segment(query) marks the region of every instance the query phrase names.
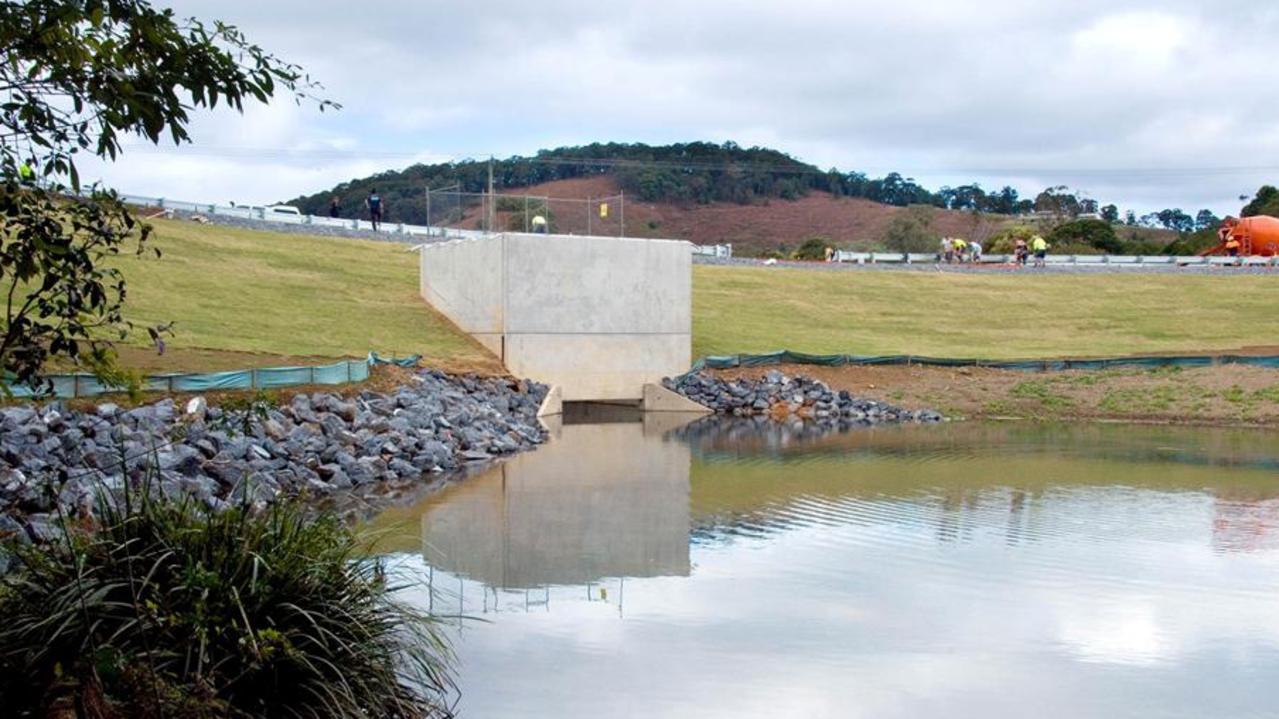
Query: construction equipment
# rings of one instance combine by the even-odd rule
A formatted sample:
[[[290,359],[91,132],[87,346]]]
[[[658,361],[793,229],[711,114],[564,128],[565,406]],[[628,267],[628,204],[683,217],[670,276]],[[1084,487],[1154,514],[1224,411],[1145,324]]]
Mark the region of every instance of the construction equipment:
[[[1238,219],[1227,216],[1218,232],[1219,243],[1214,246],[1199,253],[1199,256],[1231,254],[1229,250],[1234,249],[1236,255],[1243,257],[1279,255],[1279,218],[1260,215]]]

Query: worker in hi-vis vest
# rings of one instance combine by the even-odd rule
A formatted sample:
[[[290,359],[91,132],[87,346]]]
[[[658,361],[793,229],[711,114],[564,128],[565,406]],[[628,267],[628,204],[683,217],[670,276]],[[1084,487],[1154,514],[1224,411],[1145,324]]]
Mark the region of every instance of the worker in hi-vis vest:
[[[1034,267],[1044,267],[1046,264],[1046,253],[1049,246],[1047,242],[1040,235],[1036,235],[1031,239],[1030,248],[1034,256]]]

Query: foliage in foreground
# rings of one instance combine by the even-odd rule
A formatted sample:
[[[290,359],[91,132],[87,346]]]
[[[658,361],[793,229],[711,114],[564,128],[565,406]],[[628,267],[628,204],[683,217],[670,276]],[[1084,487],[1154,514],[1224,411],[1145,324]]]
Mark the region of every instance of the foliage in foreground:
[[[0,3],[0,217],[0,359],[4,380],[35,386],[51,360],[88,364],[96,371],[111,363],[110,342],[127,336],[131,326],[124,317],[126,286],[123,275],[108,262],[126,250],[143,252],[149,231],[112,192],[98,186],[82,187],[76,160],[88,154],[113,162],[123,150],[123,139],[131,134],[156,144],[168,137],[177,145],[188,141],[192,110],[224,106],[241,111],[246,102],[267,102],[278,93],[288,93],[301,102],[318,88],[297,66],[282,61],[253,44],[232,25],[178,19],[171,10],[153,7],[145,0],[30,0]],[[159,346],[161,328],[150,328],[149,333]],[[320,99],[320,109],[334,105]]]
[[[450,689],[449,649],[429,617],[395,601],[379,563],[360,559],[357,536],[332,518],[310,519],[295,505],[279,506],[261,515],[240,507],[214,514],[190,503],[150,499],[145,491],[103,508],[101,526],[94,532],[75,532],[55,545],[10,547],[21,563],[0,585],[0,704],[9,716],[150,717],[414,717],[447,715],[445,696]]]

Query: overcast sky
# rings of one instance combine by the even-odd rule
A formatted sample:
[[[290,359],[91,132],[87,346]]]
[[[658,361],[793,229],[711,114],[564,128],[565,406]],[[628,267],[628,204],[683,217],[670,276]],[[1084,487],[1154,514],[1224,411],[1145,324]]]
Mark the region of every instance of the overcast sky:
[[[238,115],[219,111],[196,121],[192,148],[131,149],[116,166],[90,168],[124,192],[212,202],[265,202],[320,190],[340,181],[418,162],[531,153],[543,148],[600,141],[666,142],[700,140],[771,146],[813,164],[880,175],[896,169],[931,188],[974,181],[991,190],[1009,183],[1030,196],[1049,185],[1066,184],[1102,201],[1141,211],[1171,207],[1236,212],[1239,196],[1279,180],[1279,94],[1273,91],[1279,4],[1242,0],[1106,0],[862,2],[858,0],[574,2],[365,2],[170,0],[178,14],[228,20],[265,48],[306,67],[344,107],[333,114],[283,101]]]

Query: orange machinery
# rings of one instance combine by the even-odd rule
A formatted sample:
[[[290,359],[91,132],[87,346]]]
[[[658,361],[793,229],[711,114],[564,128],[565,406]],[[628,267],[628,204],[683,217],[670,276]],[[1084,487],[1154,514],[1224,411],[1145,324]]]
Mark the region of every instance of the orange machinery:
[[[1279,218],[1260,215],[1238,219],[1231,217],[1226,218],[1218,232],[1219,244],[1201,252],[1199,256],[1228,254],[1226,245],[1232,238],[1239,243],[1238,256],[1279,256]]]

